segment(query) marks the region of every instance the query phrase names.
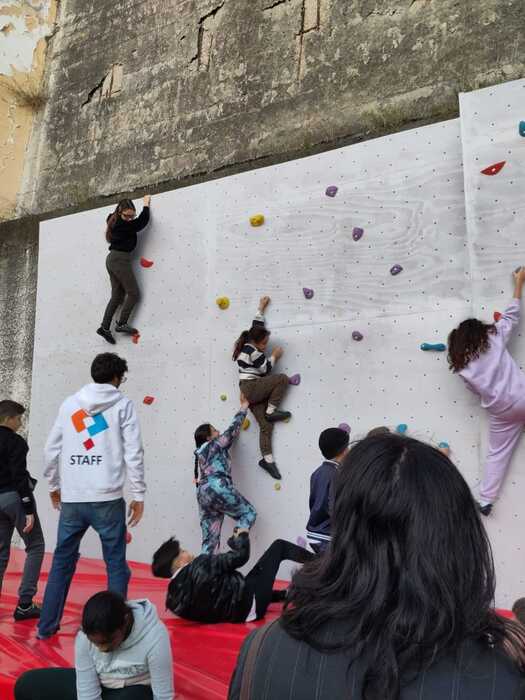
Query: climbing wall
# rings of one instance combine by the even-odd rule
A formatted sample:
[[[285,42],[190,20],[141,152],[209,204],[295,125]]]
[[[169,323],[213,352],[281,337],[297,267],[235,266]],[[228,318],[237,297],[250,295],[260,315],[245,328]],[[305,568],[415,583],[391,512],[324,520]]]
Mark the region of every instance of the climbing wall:
[[[520,80],[462,95],[460,100],[464,165],[467,224],[472,280],[473,314],[488,321],[492,318],[494,311],[503,311],[512,294],[513,287],[511,273],[519,264],[525,264],[525,252],[523,244],[523,223],[525,211],[522,189],[525,173],[525,122],[520,123],[525,117],[525,81]],[[525,441],[522,440],[514,455],[500,501],[492,516],[485,521],[494,549],[498,580],[499,603],[509,605],[525,591],[525,561],[521,535],[525,526],[525,511],[523,505],[523,495],[525,491]],[[525,329],[522,322],[509,345],[510,351],[522,367],[525,367]],[[483,411],[480,415],[480,439],[477,445],[477,457],[481,465],[486,452],[488,432],[486,416]]]
[[[454,120],[153,197],[153,219],[137,250],[137,269],[144,300],[134,319],[142,334],[138,345],[120,337],[115,350],[128,359],[130,370],[125,391],[138,405],[146,449],[148,493],[145,519],[133,534],[128,557],[148,562],[157,544],[175,533],[190,547],[198,550],[200,539],[193,475],[193,430],[205,420],[224,429],[238,407],[237,370],[230,358],[233,342],[241,330],[249,326],[261,294],[272,296],[267,318],[273,341],[286,349],[278,369],[289,374],[301,373],[301,385],[290,387],[284,406],[294,413],[291,422],[275,427],[274,455],[284,477],[279,488],[258,466],[257,431],[253,421],[233,449],[234,477],[241,491],[253,502],[259,513],[254,532],[254,554],[258,556],[275,537],[302,538],[307,517],[309,476],[322,460],[316,442],[323,428],[348,422],[356,439],[373,426],[407,424],[411,435],[436,442],[449,441],[454,459],[473,488],[479,479],[480,411],[476,401],[448,371],[445,353],[420,351],[420,343],[445,343],[449,329],[473,310],[471,241],[466,235],[460,121]],[[110,349],[95,333],[110,290],[104,266],[106,208],[46,222],[41,229],[38,300],[31,421],[32,469],[41,476],[41,449],[61,400],[89,380],[89,365],[95,353]],[[38,489],[49,548],[53,546],[57,518],[47,505],[43,483]],[[506,571],[500,581],[499,604],[514,596],[518,571]],[[91,537],[82,548],[85,555],[100,556],[99,543]],[[221,296],[229,297],[229,308],[221,311],[214,301]],[[263,226],[250,226],[250,216],[264,214]],[[147,269],[138,264],[141,255],[154,263]],[[313,289],[313,298],[306,299],[302,288]],[[150,406],[141,402],[147,394],[155,398]],[[503,288],[507,279],[503,266],[499,276]],[[232,527],[228,521],[223,531],[224,542]],[[356,330],[364,337],[358,342],[351,338]],[[390,274],[395,265],[403,268],[397,275]],[[507,487],[502,502],[512,497]]]

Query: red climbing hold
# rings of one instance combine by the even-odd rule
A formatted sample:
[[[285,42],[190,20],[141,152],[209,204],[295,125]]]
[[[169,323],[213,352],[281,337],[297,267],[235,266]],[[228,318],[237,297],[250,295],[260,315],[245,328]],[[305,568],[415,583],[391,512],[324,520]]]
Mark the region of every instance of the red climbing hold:
[[[499,311],[495,311],[493,315],[495,323],[496,322],[497,322],[501,319],[502,315]]]
[[[132,335],[132,341],[134,344],[138,344],[140,338],[140,334],[138,333]]]
[[[151,405],[154,401],[155,400],[153,396],[145,396],[143,400],[143,403],[147,405]]]
[[[153,266],[154,262],[143,257],[141,257],[140,262],[141,266],[145,268],[149,268]]]
[[[127,544],[131,543],[132,539],[132,535],[127,529],[125,539]]]
[[[504,166],[506,162],[507,161],[502,161],[497,163],[496,163],[486,168],[481,171],[482,174],[492,176],[497,174],[501,171]]]

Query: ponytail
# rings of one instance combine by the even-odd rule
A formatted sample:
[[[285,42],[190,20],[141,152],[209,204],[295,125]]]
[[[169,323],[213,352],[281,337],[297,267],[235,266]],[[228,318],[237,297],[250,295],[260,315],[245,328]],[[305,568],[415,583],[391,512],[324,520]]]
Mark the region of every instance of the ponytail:
[[[135,211],[135,205],[131,199],[124,199],[119,201],[119,202],[113,213],[108,216],[106,221],[107,223],[105,235],[107,243],[112,243],[112,231],[118,219],[121,212],[128,209]]]
[[[261,323],[254,324],[249,330],[243,331],[235,343],[231,360],[236,361],[241,352],[244,345],[249,341],[257,343],[262,341],[271,334],[269,330]]]
[[[241,334],[235,343],[232,356],[232,361],[236,361],[241,351],[243,346],[245,345],[249,338],[250,334],[250,330],[244,330]]]
[[[199,478],[198,460],[198,456],[196,452],[195,452],[194,473],[194,482],[196,487],[198,486]]]

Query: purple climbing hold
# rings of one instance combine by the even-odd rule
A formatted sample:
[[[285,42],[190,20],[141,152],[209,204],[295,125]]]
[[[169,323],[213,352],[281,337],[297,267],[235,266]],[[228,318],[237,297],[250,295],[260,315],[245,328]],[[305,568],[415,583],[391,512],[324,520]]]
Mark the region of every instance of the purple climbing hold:
[[[352,236],[354,241],[359,241],[363,235],[364,233],[364,229],[360,227],[354,227],[353,229]]]
[[[309,288],[303,288],[303,293],[306,299],[312,299],[314,295],[314,290]]]
[[[399,274],[403,269],[403,268],[401,265],[397,264],[390,269],[390,274],[394,276]]]
[[[352,339],[355,341],[362,341],[364,336],[359,331],[353,331],[352,334]]]
[[[325,194],[329,197],[335,197],[338,191],[338,187],[334,185],[332,185],[327,187]]]
[[[305,538],[301,536],[298,536],[296,540],[297,547],[298,546],[306,549],[307,547],[307,542]]]
[[[351,430],[350,426],[346,423],[343,423],[339,424],[338,428],[349,434],[351,431]]]
[[[301,375],[299,374],[295,374],[290,377],[289,376],[288,383],[291,385],[299,385],[301,381]]]

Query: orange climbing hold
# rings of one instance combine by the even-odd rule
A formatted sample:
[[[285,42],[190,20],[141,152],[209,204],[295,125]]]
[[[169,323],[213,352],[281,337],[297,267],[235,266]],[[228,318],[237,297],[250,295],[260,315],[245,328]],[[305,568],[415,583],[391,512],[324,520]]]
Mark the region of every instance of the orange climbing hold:
[[[143,400],[143,403],[147,405],[151,405],[154,401],[156,399],[152,396],[145,396]]]
[[[143,257],[141,257],[140,262],[141,266],[145,268],[149,268],[153,266],[154,262]]]

